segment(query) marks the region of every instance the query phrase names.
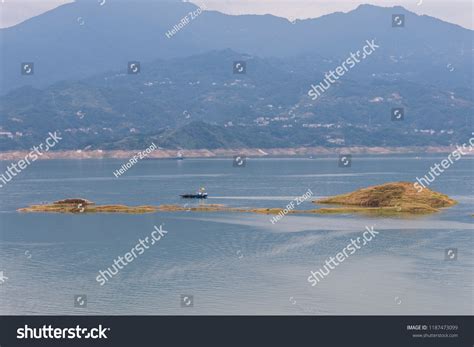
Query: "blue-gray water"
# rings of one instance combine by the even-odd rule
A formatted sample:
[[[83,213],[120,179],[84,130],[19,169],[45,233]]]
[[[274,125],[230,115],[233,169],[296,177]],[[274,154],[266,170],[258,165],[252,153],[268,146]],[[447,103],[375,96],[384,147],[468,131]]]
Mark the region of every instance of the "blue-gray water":
[[[245,167],[233,167],[230,159],[142,160],[119,178],[112,175],[126,160],[60,160],[35,162],[0,191],[0,270],[8,279],[0,287],[0,314],[380,314],[473,314],[473,298],[473,158],[466,158],[454,164],[430,186],[458,200],[459,204],[438,214],[408,219],[367,217],[358,215],[288,215],[274,225],[270,222],[271,216],[253,214],[180,212],[139,215],[21,214],[15,209],[44,201],[53,201],[68,197],[83,197],[100,204],[118,203],[132,205],[182,203],[178,194],[206,187],[211,198],[206,203],[219,203],[231,206],[284,207],[294,198],[311,189],[315,198],[348,192],[361,187],[393,181],[412,181],[426,172],[432,164],[441,160],[443,156],[355,156],[351,168],[337,168],[337,158],[249,159]],[[354,238],[360,236],[366,226],[373,226],[380,234],[337,267],[314,288],[306,281],[310,271],[319,269],[327,257],[336,255]],[[96,280],[97,272],[111,266],[115,257],[122,256],[161,223],[168,234],[101,287]],[[87,294],[87,307],[75,308],[73,300],[75,294]],[[180,307],[181,294],[194,295],[194,307]],[[445,248],[458,248],[458,260],[445,261]],[[310,208],[312,204],[308,202],[297,208]],[[8,163],[1,162],[2,173]]]

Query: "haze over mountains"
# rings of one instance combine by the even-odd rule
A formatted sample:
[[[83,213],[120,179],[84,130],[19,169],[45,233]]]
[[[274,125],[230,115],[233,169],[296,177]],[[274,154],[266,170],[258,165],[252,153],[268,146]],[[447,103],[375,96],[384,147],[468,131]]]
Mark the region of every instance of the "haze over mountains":
[[[348,13],[336,13],[316,19],[292,22],[273,16],[231,16],[216,12],[203,12],[170,38],[164,34],[198,7],[177,1],[154,2],[114,0],[101,7],[97,1],[81,1],[63,6],[11,28],[0,30],[2,46],[0,115],[1,119],[0,150],[26,149],[42,140],[48,131],[58,130],[64,135],[61,148],[139,149],[153,141],[161,147],[184,148],[331,146],[379,146],[446,145],[466,141],[471,131],[474,106],[472,81],[473,31],[426,16],[418,16],[399,7],[387,8],[364,5]],[[333,69],[372,38],[380,47],[372,55],[348,72],[314,102],[307,95],[310,86],[323,81],[325,72]],[[20,75],[21,62],[34,62],[34,76]],[[391,108],[405,108],[405,120],[391,122]],[[392,14],[405,14],[405,27],[392,28]],[[128,61],[139,61],[142,69],[138,75],[127,74]],[[233,74],[234,61],[246,61],[246,74]]]

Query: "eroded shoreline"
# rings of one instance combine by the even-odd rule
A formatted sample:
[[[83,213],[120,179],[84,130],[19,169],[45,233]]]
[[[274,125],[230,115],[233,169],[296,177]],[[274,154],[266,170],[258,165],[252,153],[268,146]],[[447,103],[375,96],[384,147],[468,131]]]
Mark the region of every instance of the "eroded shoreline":
[[[167,149],[159,148],[154,151],[147,157],[153,159],[165,159],[176,158],[178,152],[180,152],[184,158],[210,158],[231,157],[235,155],[242,155],[254,157],[272,157],[287,156],[292,157],[318,155],[335,155],[340,153],[363,154],[378,154],[382,155],[397,154],[417,154],[422,153],[426,154],[449,153],[457,148],[451,146],[397,147],[359,147],[336,147],[332,148],[322,147],[278,148],[263,149],[259,148],[210,149],[199,149],[189,150]],[[128,159],[132,157],[141,149],[131,150],[99,150],[79,150],[51,151],[43,153],[38,159],[40,160],[69,159],[73,160],[82,159],[104,159],[108,158],[117,159]],[[18,151],[10,151],[0,152],[0,160],[18,160],[23,158],[31,151],[23,150]]]

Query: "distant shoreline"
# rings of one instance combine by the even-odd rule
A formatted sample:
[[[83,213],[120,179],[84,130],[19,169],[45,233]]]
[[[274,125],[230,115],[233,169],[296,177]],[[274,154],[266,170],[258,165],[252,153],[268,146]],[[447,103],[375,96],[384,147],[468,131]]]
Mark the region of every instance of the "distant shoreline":
[[[258,148],[215,149],[211,150],[207,149],[182,149],[178,150],[170,149],[157,149],[148,155],[148,158],[155,159],[172,159],[178,157],[178,152],[180,152],[184,158],[208,158],[231,157],[237,155],[242,155],[250,157],[306,156],[317,155],[358,154],[424,154],[449,153],[457,148],[453,146],[414,146],[410,147],[339,147],[335,148],[319,147],[281,148],[260,149]],[[135,150],[76,150],[54,151],[46,152],[37,159],[69,159],[73,160],[82,159],[104,159],[108,158],[121,159],[129,159],[142,149]],[[19,151],[8,151],[0,152],[0,160],[18,160],[24,158],[30,151],[24,150]]]

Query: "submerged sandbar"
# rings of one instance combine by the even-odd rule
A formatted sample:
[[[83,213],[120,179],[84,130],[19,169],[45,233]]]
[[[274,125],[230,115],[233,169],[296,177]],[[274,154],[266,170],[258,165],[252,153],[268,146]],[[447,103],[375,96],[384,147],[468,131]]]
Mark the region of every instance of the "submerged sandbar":
[[[41,213],[39,212],[54,213],[73,213],[77,214],[90,213],[120,213],[139,214],[157,212],[157,207],[148,205],[142,206],[110,205],[98,205],[88,200],[80,198],[74,198],[72,199],[68,199],[57,201],[52,203],[32,205],[28,207],[19,209],[18,212]]]
[[[76,213],[124,213],[137,214],[159,212],[177,212],[182,211],[205,212],[227,212],[252,213],[272,215],[285,214],[342,214],[365,213],[377,215],[412,215],[429,214],[438,212],[443,208],[450,207],[458,203],[446,195],[426,188],[420,191],[414,188],[413,183],[407,182],[393,182],[361,189],[353,192],[313,201],[314,204],[334,205],[338,207],[330,207],[301,210],[294,209],[289,211],[282,208],[229,207],[221,204],[202,204],[195,206],[165,204],[157,206],[148,205],[140,206],[112,205],[98,205],[88,200],[80,198],[66,199],[47,204],[39,204],[19,209],[20,212]]]

